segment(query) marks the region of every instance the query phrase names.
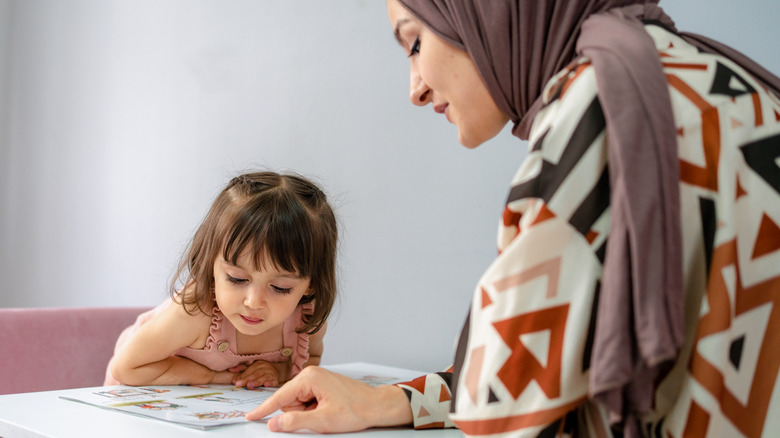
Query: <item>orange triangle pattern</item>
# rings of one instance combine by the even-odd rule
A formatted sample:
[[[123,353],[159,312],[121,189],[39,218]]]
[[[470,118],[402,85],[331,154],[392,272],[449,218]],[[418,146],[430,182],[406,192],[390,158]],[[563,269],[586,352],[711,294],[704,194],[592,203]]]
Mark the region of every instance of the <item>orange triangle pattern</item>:
[[[445,402],[451,400],[451,395],[450,397],[449,391],[446,386],[442,384],[440,392],[440,395],[439,402]]]
[[[780,112],[779,114],[777,110],[774,110],[774,113],[776,121],[780,121]]]
[[[484,288],[481,288],[481,308],[483,309],[488,306],[492,304],[492,301],[487,293]]]
[[[744,126],[742,122],[737,119],[733,117],[731,119],[731,128],[734,129]]]
[[[425,393],[425,388],[427,376],[422,376],[408,382],[404,382],[404,385],[406,385],[414,389],[420,393],[423,394]]]
[[[596,239],[599,235],[600,233],[597,232],[593,230],[589,230],[585,237],[588,244],[592,244]]]
[[[765,214],[764,214],[762,218],[752,256],[752,260],[776,251],[780,250],[780,227]]]
[[[677,128],[676,132],[678,136],[684,136],[684,127],[681,127]]]
[[[532,225],[536,225],[544,221],[555,217],[554,213],[548,209],[546,204],[543,204],[537,216],[533,222]]]
[[[747,194],[747,193],[743,188],[741,185],[740,181],[739,176],[737,176],[736,187],[736,198],[734,199],[738,199],[742,196]]]
[[[417,418],[420,418],[430,416],[430,413],[426,410],[424,406],[421,406],[417,416]]]
[[[505,227],[514,226],[518,226],[521,216],[522,218],[522,213],[512,211],[509,207],[505,207],[502,217],[503,223]]]
[[[507,319],[492,324],[512,353],[496,374],[516,401],[533,379],[549,399],[560,397],[561,389],[562,354],[564,334],[569,308],[567,304],[559,306],[530,312]],[[550,330],[547,365],[543,366],[519,339],[522,334],[539,332],[545,330]],[[522,374],[516,371],[523,370]]]

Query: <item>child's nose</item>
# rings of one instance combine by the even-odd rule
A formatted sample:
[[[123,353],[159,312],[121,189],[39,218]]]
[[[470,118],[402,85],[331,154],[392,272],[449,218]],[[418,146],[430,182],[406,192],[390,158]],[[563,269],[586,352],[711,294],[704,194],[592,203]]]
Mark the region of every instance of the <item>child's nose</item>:
[[[262,288],[251,288],[248,292],[246,296],[244,301],[244,305],[249,308],[256,309],[265,307],[265,300]]]

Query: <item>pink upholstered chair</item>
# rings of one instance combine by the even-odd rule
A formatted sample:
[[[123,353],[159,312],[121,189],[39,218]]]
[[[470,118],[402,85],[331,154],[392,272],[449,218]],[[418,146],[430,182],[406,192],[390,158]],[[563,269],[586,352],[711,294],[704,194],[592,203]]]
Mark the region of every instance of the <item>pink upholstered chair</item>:
[[[117,337],[124,328],[132,324],[137,316],[149,308],[137,307],[110,308],[0,308],[0,394],[27,392],[97,386],[102,385],[108,360],[112,355]]]

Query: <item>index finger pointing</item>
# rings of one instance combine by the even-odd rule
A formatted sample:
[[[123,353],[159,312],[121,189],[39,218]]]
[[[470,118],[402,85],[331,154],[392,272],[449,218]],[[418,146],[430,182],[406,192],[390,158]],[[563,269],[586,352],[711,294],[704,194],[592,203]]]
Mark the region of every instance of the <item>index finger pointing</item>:
[[[278,389],[270,398],[253,410],[246,414],[246,418],[251,421],[261,419],[269,415],[278,410],[291,409],[296,409],[307,403],[315,398],[305,384],[300,384],[301,380],[289,382]]]
[[[254,409],[246,414],[245,417],[247,420],[252,421],[259,420],[265,417],[282,408],[284,404],[279,400],[280,392],[278,391],[264,402]]]

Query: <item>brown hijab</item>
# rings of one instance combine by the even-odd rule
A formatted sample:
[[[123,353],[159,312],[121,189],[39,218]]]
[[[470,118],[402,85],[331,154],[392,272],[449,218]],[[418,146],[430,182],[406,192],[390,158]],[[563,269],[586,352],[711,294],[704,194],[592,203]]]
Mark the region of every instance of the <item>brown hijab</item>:
[[[684,342],[683,283],[680,235],[679,182],[676,134],[667,85],[654,43],[643,29],[643,20],[657,21],[675,32],[674,24],[656,4],[659,0],[400,0],[423,24],[446,41],[470,54],[498,107],[514,122],[513,134],[527,140],[534,117],[542,105],[541,92],[550,78],[578,56],[589,56],[596,71],[598,95],[606,119],[609,148],[611,227],[608,239],[590,373],[590,394],[608,407],[613,422],[625,424],[627,436],[636,433],[634,417],[651,409],[654,379],[675,360]],[[722,54],[737,62],[769,89],[780,95],[780,79],[741,54],[716,42],[691,34],[680,35],[705,52]]]

